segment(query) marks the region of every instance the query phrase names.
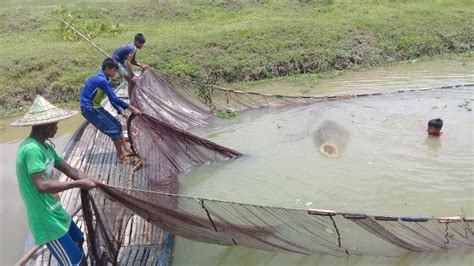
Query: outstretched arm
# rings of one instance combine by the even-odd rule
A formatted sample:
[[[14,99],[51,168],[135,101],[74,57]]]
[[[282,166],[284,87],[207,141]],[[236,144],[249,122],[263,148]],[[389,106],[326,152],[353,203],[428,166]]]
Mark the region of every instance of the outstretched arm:
[[[134,55],[129,55],[129,59],[131,56],[131,64],[132,64],[141,68],[142,71],[148,68],[149,68],[149,66],[145,64],[141,64],[136,61],[136,49],[134,53],[132,54]]]
[[[129,106],[129,104],[122,100],[123,99],[118,98],[114,92],[112,87],[107,80],[103,79],[99,85],[99,87],[107,96],[109,100],[112,105],[117,111],[118,113],[122,113],[125,108],[126,110]]]

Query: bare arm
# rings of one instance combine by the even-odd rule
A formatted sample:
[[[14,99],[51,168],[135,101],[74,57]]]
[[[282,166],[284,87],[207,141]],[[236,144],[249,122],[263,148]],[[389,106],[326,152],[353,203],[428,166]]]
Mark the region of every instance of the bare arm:
[[[131,57],[131,64],[133,64],[133,65],[141,67],[141,66],[136,60],[136,54],[137,50],[135,49],[134,53],[130,55]]]
[[[132,112],[133,113],[136,115],[140,115],[142,114],[140,110],[137,108],[131,105],[129,105],[128,110],[129,108]]]
[[[126,60],[125,64],[127,65],[128,71],[130,75],[130,77],[135,77],[135,75],[133,69],[133,65],[136,65],[135,56],[135,51],[133,54],[129,54]]]
[[[40,193],[48,193],[52,194],[61,192],[70,189],[75,188],[90,189],[96,187],[96,183],[89,179],[85,179],[77,180],[69,182],[63,182],[55,180],[46,179],[44,175],[44,171],[32,174],[33,181],[37,189]]]
[[[136,61],[136,49],[135,52],[133,54],[129,55],[127,59],[130,58],[131,58],[130,63],[133,65],[140,67],[142,70],[142,71],[147,68],[149,68],[149,66],[144,64],[141,64]]]
[[[63,173],[67,176],[74,180],[78,180],[86,178],[92,178],[83,172],[78,169],[71,166],[66,162],[64,160],[58,164],[54,167]]]

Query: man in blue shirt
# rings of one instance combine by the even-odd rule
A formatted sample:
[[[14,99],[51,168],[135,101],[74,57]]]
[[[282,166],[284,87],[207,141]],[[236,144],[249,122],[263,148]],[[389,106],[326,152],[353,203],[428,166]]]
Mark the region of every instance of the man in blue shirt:
[[[116,148],[120,163],[127,163],[131,162],[126,158],[135,154],[127,147],[122,134],[122,126],[119,120],[113,116],[101,106],[101,101],[107,96],[111,104],[117,111],[117,112],[125,117],[124,110],[129,108],[135,115],[140,115],[141,111],[117,97],[113,91],[113,89],[109,82],[109,78],[114,77],[118,68],[118,64],[112,58],[108,58],[103,61],[102,69],[94,76],[87,80],[80,94],[80,106],[82,115],[92,124],[102,132],[111,138]]]
[[[125,79],[128,83],[128,92],[130,97],[131,95],[132,89],[137,79],[133,71],[133,65],[140,67],[142,71],[149,67],[144,64],[139,64],[136,60],[136,53],[137,49],[143,48],[146,40],[142,33],[137,33],[134,38],[134,42],[129,44],[124,45],[116,49],[111,57],[120,65],[118,71],[120,76]]]

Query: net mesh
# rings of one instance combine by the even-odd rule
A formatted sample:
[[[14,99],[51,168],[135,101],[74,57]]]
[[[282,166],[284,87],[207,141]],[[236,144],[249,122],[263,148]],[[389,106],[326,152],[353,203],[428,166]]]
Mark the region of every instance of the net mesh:
[[[141,107],[144,112],[169,124],[184,128],[205,124],[209,122],[214,117],[213,112],[226,110],[241,111],[249,109],[268,107],[275,107],[306,104],[334,100],[338,98],[346,98],[349,96],[326,96],[322,97],[316,96],[288,96],[264,94],[251,92],[246,93],[236,90],[231,90],[210,85],[197,83],[181,79],[177,76],[167,75],[147,70],[141,76],[137,82],[137,86],[140,90],[135,90],[131,98],[133,103]]]
[[[89,239],[91,247],[102,248],[103,252],[93,252],[96,262],[104,261],[104,257],[113,262],[121,243],[121,235],[112,235],[124,222],[123,216],[130,217],[133,211],[149,222],[176,235],[198,241],[226,245],[237,245],[265,250],[311,254],[390,256],[398,256],[410,251],[419,252],[465,246],[474,246],[473,219],[462,217],[439,218],[376,216],[311,209],[282,208],[208,199],[179,195],[179,176],[194,166],[240,157],[240,153],[189,133],[185,129],[213,122],[213,111],[230,108],[234,110],[302,104],[334,100],[336,97],[308,97],[302,96],[288,97],[246,93],[187,82],[147,70],[140,77],[131,97],[131,104],[143,111],[145,115],[130,117],[128,125],[131,144],[141,159],[140,167],[133,179],[146,183],[147,190],[119,187],[112,185],[101,185],[101,192],[94,195],[94,201],[99,201],[101,208],[89,208],[89,220],[96,219],[88,229]],[[365,94],[348,97],[363,97]]]

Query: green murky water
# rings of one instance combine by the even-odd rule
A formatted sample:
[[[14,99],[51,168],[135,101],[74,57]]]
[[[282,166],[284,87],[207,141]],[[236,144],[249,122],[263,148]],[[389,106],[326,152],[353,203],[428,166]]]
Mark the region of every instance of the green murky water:
[[[258,110],[242,113],[236,119],[221,120],[210,127],[194,130],[198,135],[249,155],[240,159],[196,168],[182,178],[182,193],[202,197],[286,207],[309,207],[376,214],[386,213],[396,215],[424,214],[438,216],[458,215],[462,206],[467,215],[474,216],[474,175],[473,112],[459,106],[468,101],[468,105],[474,105],[474,88],[398,94],[316,104],[302,107]],[[319,153],[313,139],[313,134],[325,121],[331,121],[347,134],[344,138],[346,143],[341,158],[328,158]],[[438,116],[444,120],[443,135],[439,137],[428,137],[426,130],[427,121]]]
[[[333,102],[295,108],[256,110],[240,114],[234,120],[222,120],[210,127],[195,130],[196,134],[250,155],[236,161],[220,163],[194,169],[182,178],[182,194],[251,203],[292,207],[329,209],[376,214],[442,216],[461,215],[474,216],[474,114],[461,105],[474,106],[474,89],[445,90],[392,95]],[[455,265],[474,265],[474,249],[446,250],[421,254],[411,253],[400,258],[362,257],[339,258],[331,256],[308,256],[261,251],[240,247],[227,247],[193,242],[179,237],[175,241],[172,265]],[[461,70],[456,71],[456,64],[448,64],[443,72],[443,64],[438,62],[432,64],[425,63],[412,67],[386,69],[360,73],[355,73],[322,82],[315,90],[336,93],[379,91],[440,86],[449,84],[472,83],[473,79],[472,72],[466,71],[463,64],[458,64]],[[335,159],[322,156],[315,146],[312,133],[326,120],[333,121],[349,133],[342,157]],[[427,120],[440,117],[445,121],[442,138],[427,137],[426,129]],[[386,81],[391,79],[399,80],[393,83]],[[285,92],[291,94],[291,89]]]
[[[239,115],[237,119],[221,121],[211,127],[196,130],[199,135],[250,155],[235,161],[219,163],[194,169],[182,178],[181,194],[258,204],[288,207],[330,209],[340,211],[396,215],[443,216],[462,215],[461,207],[467,217],[474,217],[474,114],[459,105],[467,99],[474,100],[474,89],[444,90],[429,92],[401,94],[334,102],[289,109],[256,110]],[[412,263],[450,265],[468,265],[474,258],[473,249],[434,252],[430,254],[410,254],[401,258],[336,258],[329,256],[306,256],[291,254],[276,254],[237,247],[227,248],[204,244],[199,244],[180,238],[175,243],[174,265],[205,264],[251,264],[255,263],[269,265],[362,265],[373,264],[392,265]],[[348,133],[343,154],[340,158],[329,158],[320,154],[315,147],[312,134],[323,122],[329,120],[335,122]],[[427,137],[426,123],[429,119],[441,117],[445,120],[442,138]]]

